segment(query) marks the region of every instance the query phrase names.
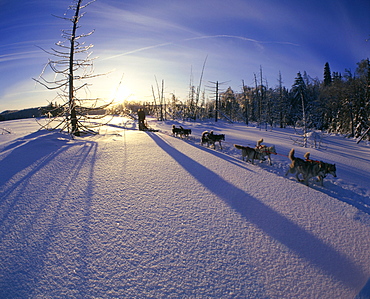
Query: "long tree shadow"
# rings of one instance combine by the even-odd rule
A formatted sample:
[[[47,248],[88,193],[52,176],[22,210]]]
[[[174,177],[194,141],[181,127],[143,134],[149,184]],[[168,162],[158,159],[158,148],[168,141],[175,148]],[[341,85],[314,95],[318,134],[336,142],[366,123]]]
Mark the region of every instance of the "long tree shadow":
[[[312,178],[310,182],[310,187],[318,191],[328,195],[355,207],[360,211],[370,215],[370,201],[369,197],[357,193],[351,190],[346,189],[327,180],[326,179],[324,183],[324,187],[319,186],[317,182],[314,182]],[[235,165],[242,167],[249,171],[254,171],[249,168],[245,166],[247,162],[240,162],[242,161],[222,152],[206,147],[200,145],[193,142],[186,142],[190,145],[212,154]],[[268,166],[265,161],[263,164],[259,164],[259,167],[269,172],[272,172],[276,175],[289,179],[285,174],[287,169],[281,170],[282,169],[274,170],[269,164]],[[366,221],[369,222],[370,220]]]
[[[13,169],[1,177],[1,183],[5,184],[20,172],[19,177],[11,188],[7,188],[7,192],[2,194],[0,198],[5,202],[8,196],[14,198],[13,192],[18,186],[20,197],[0,206],[0,210],[4,213],[0,220],[0,252],[12,244],[3,240],[4,236],[15,231],[19,236],[11,242],[15,242],[11,248],[13,252],[12,256],[4,253],[5,258],[0,269],[0,298],[26,298],[32,294],[36,286],[44,280],[43,273],[46,259],[53,242],[59,243],[57,235],[60,231],[60,211],[69,200],[70,192],[81,173],[82,167],[88,163],[89,171],[86,188],[82,190],[84,194],[80,203],[84,212],[81,219],[80,238],[78,256],[76,266],[83,275],[73,277],[78,281],[77,288],[83,298],[87,298],[89,288],[87,264],[91,222],[91,203],[93,192],[93,177],[97,148],[97,144],[93,142],[82,141],[90,146],[84,146],[77,152],[78,156],[73,157],[73,168],[67,173],[60,174],[61,182],[55,181],[57,193],[50,196],[47,189],[40,193],[42,197],[24,195],[25,187],[39,170],[47,165],[60,154],[74,146],[82,144],[75,142],[65,147],[67,139],[56,144],[58,135],[54,131],[51,136],[40,133],[34,133],[25,140],[29,142],[15,142],[19,147],[14,147],[13,151],[0,162],[0,166],[9,165],[14,165]],[[12,214],[12,209],[22,205],[24,209],[23,213],[28,216],[24,219],[21,226],[16,217],[6,217]],[[39,219],[43,219],[41,228],[39,223]],[[30,171],[24,172],[28,167]],[[28,204],[31,199],[33,204]],[[32,246],[24,244],[33,244]]]
[[[58,140],[59,144],[55,143],[57,135],[46,130],[36,132],[16,141],[7,147],[7,150],[12,149],[11,153],[0,161],[0,188],[0,226],[4,222],[11,212],[13,208],[17,203],[17,199],[7,202],[9,195],[19,188],[24,188],[31,177],[39,170],[46,165],[57,156],[62,153],[65,149],[62,145],[66,145],[67,139]]]
[[[215,156],[231,163],[239,167],[241,167],[248,171],[252,172],[254,171],[247,167],[248,163],[244,161],[236,158],[221,151],[209,147],[203,146],[198,143],[191,141],[189,141],[185,139],[184,142],[194,147],[202,150]]]
[[[224,179],[201,164],[190,158],[170,145],[157,135],[149,133],[148,134],[156,143],[160,147],[172,157],[188,172],[204,186],[223,200],[241,215],[248,221],[256,225],[267,234],[279,242],[283,244],[300,256],[343,283],[343,284],[353,288],[359,288],[366,279],[363,271],[348,258],[337,251],[329,245],[324,243],[317,237],[306,231],[293,222],[242,190],[224,180]]]
[[[36,162],[41,161],[55,155],[56,153],[60,151],[60,144],[57,146],[49,144],[50,136],[56,137],[55,133],[51,133],[50,131],[42,130],[28,135],[22,138],[17,140],[10,144],[2,150],[3,152],[12,149],[12,152],[0,161],[0,169],[2,170],[0,173],[0,188],[16,174],[26,169]],[[59,141],[62,145],[66,143],[66,139]]]

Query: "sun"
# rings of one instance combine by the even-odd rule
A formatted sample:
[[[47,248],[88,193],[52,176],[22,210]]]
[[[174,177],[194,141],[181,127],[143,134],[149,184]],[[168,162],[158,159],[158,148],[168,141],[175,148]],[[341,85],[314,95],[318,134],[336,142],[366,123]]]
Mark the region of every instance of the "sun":
[[[122,84],[121,84],[117,87],[112,89],[111,96],[112,99],[114,99],[114,102],[119,103],[123,103],[126,101],[135,101],[136,97],[134,92],[127,86]]]

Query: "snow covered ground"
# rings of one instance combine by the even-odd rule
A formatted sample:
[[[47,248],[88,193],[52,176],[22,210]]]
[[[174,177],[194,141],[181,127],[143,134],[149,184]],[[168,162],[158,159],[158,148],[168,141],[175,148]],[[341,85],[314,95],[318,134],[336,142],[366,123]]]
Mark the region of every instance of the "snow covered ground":
[[[148,121],[151,127],[159,129],[158,133],[138,131],[136,123],[117,117],[96,136],[80,137],[73,140],[59,132],[37,131],[39,127],[34,120],[7,121],[0,124],[0,298],[355,298],[370,298],[370,146],[363,142],[357,145],[354,140],[332,135],[325,136],[320,149],[310,148],[311,158],[337,164],[337,178],[328,175],[322,187],[313,180],[308,187],[285,175],[289,162],[287,155],[292,146],[296,149],[296,156],[302,157],[307,150],[292,143],[298,138],[293,129],[276,129],[269,131],[243,125],[220,122],[164,122]],[[253,147],[262,136],[265,145],[276,145],[277,154],[271,167],[265,162],[253,165],[242,161],[240,152],[233,147],[234,143]],[[204,129],[227,135],[222,150],[199,146],[199,138]],[[193,129],[188,141],[170,135],[172,123]]]

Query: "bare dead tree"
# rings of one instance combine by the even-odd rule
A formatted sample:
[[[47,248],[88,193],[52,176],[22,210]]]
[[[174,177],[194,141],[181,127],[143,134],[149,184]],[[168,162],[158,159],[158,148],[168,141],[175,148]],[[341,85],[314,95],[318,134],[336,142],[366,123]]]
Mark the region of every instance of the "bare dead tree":
[[[196,109],[194,112],[194,120],[196,119],[197,115],[197,111],[199,108],[199,103],[201,91],[201,87],[203,79],[204,69],[205,71],[205,66],[207,61],[208,55],[207,55],[204,61],[200,77],[199,82],[199,84],[196,91],[195,110]]]
[[[81,39],[89,36],[95,32],[93,30],[86,34],[77,34],[77,30],[80,28],[79,22],[85,13],[81,11],[96,0],[93,0],[83,5],[83,0],[73,0],[66,14],[62,17],[56,17],[72,23],[71,29],[66,30],[62,30],[63,41],[58,41],[55,45],[56,47],[48,51],[41,49],[52,57],[44,67],[38,79],[32,78],[37,82],[50,90],[58,90],[57,97],[61,99],[64,103],[58,108],[58,113],[53,113],[54,117],[50,119],[46,127],[50,128],[50,123],[58,124],[51,128],[55,129],[59,127],[63,130],[67,130],[72,136],[79,136],[83,132],[97,133],[92,129],[98,125],[92,124],[91,119],[101,118],[103,116],[96,116],[95,111],[105,109],[111,103],[102,103],[100,99],[81,98],[80,95],[87,91],[90,84],[85,81],[101,75],[94,74],[93,61],[96,59],[91,57],[93,44],[87,44]],[[45,79],[47,70],[51,70],[54,75],[52,80]]]

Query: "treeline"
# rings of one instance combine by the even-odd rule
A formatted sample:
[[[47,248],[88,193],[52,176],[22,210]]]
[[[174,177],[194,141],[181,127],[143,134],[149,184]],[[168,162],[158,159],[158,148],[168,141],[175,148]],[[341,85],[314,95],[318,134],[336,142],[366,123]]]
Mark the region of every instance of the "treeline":
[[[263,79],[262,68],[259,75],[254,76],[254,86],[247,86],[243,84],[242,90],[237,92],[230,87],[224,91],[220,91],[219,84],[215,81],[207,90],[210,96],[206,98],[205,91],[200,92],[198,88],[191,85],[187,101],[180,101],[173,93],[170,99],[158,102],[144,103],[147,113],[154,115],[160,119],[172,119],[193,120],[214,118],[215,120],[223,118],[233,122],[255,123],[262,128],[268,128],[292,126],[310,129],[324,130],[329,132],[344,134],[351,137],[360,137],[370,126],[370,63],[368,58],[359,62],[354,73],[347,69],[343,74],[338,72],[331,72],[329,63],[325,64],[323,71],[323,79],[312,78],[306,73],[298,73],[290,89],[283,86],[282,79],[280,74],[277,86],[269,87],[267,82]],[[116,107],[112,110],[128,110],[135,112],[142,104],[130,102],[129,107]]]
[[[274,127],[297,126],[343,134],[353,137],[357,137],[363,134],[370,126],[370,66],[369,59],[358,62],[355,74],[349,70],[345,70],[344,74],[330,71],[329,63],[325,63],[323,80],[312,78],[306,73],[298,73],[291,88],[284,87],[280,76],[278,85],[270,89],[263,80],[256,80],[256,86],[243,86],[243,91],[238,93],[229,88],[220,97],[220,110],[232,121],[256,122],[260,127]]]

